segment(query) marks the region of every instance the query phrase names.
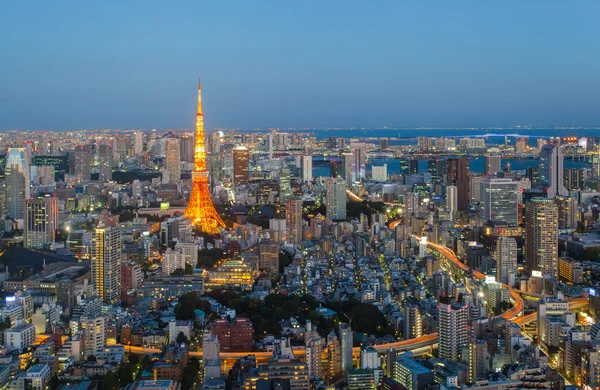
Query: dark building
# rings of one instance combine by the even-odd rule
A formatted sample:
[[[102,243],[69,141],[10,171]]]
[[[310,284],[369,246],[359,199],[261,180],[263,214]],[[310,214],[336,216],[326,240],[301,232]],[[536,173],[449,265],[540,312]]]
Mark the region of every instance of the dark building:
[[[333,160],[330,160],[330,177],[335,178],[344,176],[343,170],[343,166],[342,161],[335,160],[331,159]]]
[[[69,160],[68,156],[33,156],[32,161],[33,166],[53,166],[54,170],[55,181],[64,181],[65,174],[69,173]]]
[[[400,159],[400,173],[405,176],[413,174],[418,174],[418,160],[412,159]]]
[[[447,178],[446,185],[453,185],[457,187],[457,207],[459,211],[468,211],[470,202],[469,184],[470,174],[470,164],[468,158],[459,157],[457,158],[453,158],[446,160],[446,172]]]
[[[580,190],[584,188],[585,174],[584,169],[578,168],[565,168],[564,170],[563,179],[565,187],[570,191],[575,191]]]
[[[532,189],[533,188],[537,187],[540,183],[539,167],[527,167],[526,170],[526,177],[530,180],[531,184]]]

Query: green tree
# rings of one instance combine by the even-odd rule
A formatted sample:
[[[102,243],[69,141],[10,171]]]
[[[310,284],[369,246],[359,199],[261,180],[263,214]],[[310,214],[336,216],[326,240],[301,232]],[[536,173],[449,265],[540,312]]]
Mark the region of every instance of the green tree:
[[[176,342],[179,344],[189,344],[189,340],[188,339],[184,333],[185,332],[181,331],[176,338]]]
[[[199,370],[199,368],[191,364],[184,368],[182,375],[181,388],[183,390],[189,390],[194,388],[197,386],[193,386],[197,383]]]
[[[137,365],[130,363],[125,363],[119,370],[117,375],[121,386],[125,386],[130,383],[134,382],[137,375],[138,369]]]
[[[120,390],[120,385],[118,377],[115,375],[113,371],[109,370],[105,375],[103,379],[103,390]]]
[[[194,272],[194,267],[190,264],[186,263],[184,273],[187,275],[192,275]]]

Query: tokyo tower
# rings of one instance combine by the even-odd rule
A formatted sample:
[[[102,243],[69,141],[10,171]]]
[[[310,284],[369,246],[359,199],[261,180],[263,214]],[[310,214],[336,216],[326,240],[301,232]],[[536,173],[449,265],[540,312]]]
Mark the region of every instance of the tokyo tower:
[[[196,134],[195,149],[194,170],[192,174],[192,189],[190,199],[187,208],[185,212],[185,216],[191,219],[194,226],[199,226],[203,232],[211,234],[217,234],[225,225],[223,221],[216,211],[211,199],[208,184],[208,173],[206,169],[206,159],[203,116],[201,94],[201,87],[199,81],[198,86],[198,104],[196,118]]]

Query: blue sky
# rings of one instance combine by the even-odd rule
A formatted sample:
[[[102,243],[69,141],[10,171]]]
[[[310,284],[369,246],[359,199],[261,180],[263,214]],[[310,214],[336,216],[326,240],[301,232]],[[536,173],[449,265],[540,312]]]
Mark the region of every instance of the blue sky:
[[[527,124],[600,125],[600,2],[596,1],[332,1],[129,1],[17,1],[0,3],[0,129],[157,128],[181,128],[194,126],[196,77],[201,73],[207,127],[335,127],[486,126]]]

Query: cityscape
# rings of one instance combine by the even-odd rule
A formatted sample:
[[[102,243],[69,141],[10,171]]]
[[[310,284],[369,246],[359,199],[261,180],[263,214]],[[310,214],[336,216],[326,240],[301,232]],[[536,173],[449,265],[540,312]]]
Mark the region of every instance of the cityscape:
[[[73,99],[68,108],[39,126],[45,115],[21,115],[32,105],[0,97],[0,161],[0,390],[368,390],[507,390],[511,389],[600,390],[600,130],[597,103],[578,123],[571,120],[572,109],[549,105],[543,116],[531,104],[532,117],[506,125],[457,122],[432,100],[433,113],[415,114],[422,125],[363,125],[352,106],[345,112],[322,96],[297,111],[330,124],[316,127],[311,119],[299,124],[274,100],[286,100],[263,74],[265,89],[245,98],[251,108],[267,94],[274,94],[266,116],[221,111],[226,90],[233,103],[248,87],[214,89],[221,71],[202,72],[204,62],[198,59],[196,73],[185,72],[185,91],[170,91],[188,97],[185,116],[169,127],[127,124],[138,115],[136,103],[118,113],[101,91],[57,84],[56,100]],[[78,99],[100,115],[123,119],[123,126],[76,125]],[[322,36],[307,32],[298,45],[308,54],[317,54],[302,46],[338,34],[325,29]],[[123,76],[121,90],[110,90],[116,102],[128,97],[136,81]],[[149,105],[139,118],[171,117],[172,109]],[[6,77],[25,83],[7,93],[21,94],[30,87],[14,69]],[[270,11],[295,24],[293,6]],[[212,118],[217,113],[247,122],[242,126],[224,126],[230,118]],[[340,114],[357,122],[345,127],[330,120]],[[146,49],[147,40],[136,34],[128,44]],[[548,16],[561,17],[566,8],[549,7]],[[273,122],[290,126],[261,126],[272,112]],[[258,27],[248,33],[270,42]],[[67,91],[85,90],[86,97],[68,96]],[[363,64],[350,58],[348,66],[359,70]],[[424,120],[429,117],[446,119],[446,125]],[[113,41],[100,36],[98,50]],[[138,62],[138,71],[158,65]],[[489,22],[496,10],[484,9]],[[374,60],[373,71],[386,66]],[[339,11],[324,5],[323,13]],[[314,95],[322,94],[315,80]],[[362,28],[351,26],[346,35]],[[76,26],[64,27],[75,35]],[[282,29],[283,37],[296,34]],[[419,59],[406,59],[417,67]],[[41,45],[31,52],[45,52]]]

